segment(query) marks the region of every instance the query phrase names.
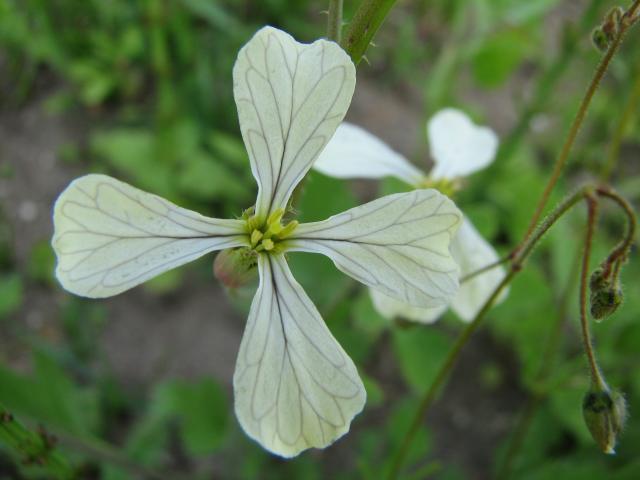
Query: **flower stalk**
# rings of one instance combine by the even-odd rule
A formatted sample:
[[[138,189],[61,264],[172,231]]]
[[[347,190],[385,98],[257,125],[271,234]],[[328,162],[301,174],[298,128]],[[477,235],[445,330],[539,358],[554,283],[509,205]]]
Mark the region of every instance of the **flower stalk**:
[[[598,366],[593,346],[587,312],[587,296],[590,258],[597,215],[598,204],[596,198],[589,194],[586,198],[588,211],[588,215],[587,226],[585,236],[581,271],[580,278],[580,291],[579,295],[580,309],[580,321],[583,344],[589,367],[592,385],[600,389],[606,388],[606,384]]]
[[[594,186],[584,186],[566,199],[552,211],[536,229],[512,262],[509,271],[487,300],[472,322],[470,322],[455,341],[436,377],[425,394],[417,410],[412,423],[394,459],[388,478],[397,479],[411,444],[425,416],[439,393],[449,374],[455,365],[461,351],[470,338],[480,325],[493,304],[503,291],[520,271],[537,244],[549,230],[560,218],[588,195],[592,195],[595,190]]]
[[[329,0],[327,28],[327,39],[328,39],[340,44],[342,36],[343,10],[343,0]]]
[[[552,192],[560,177],[587,113],[592,100],[613,58],[617,52],[629,28],[635,24],[639,18],[637,13],[640,8],[640,0],[635,0],[631,7],[625,12],[621,19],[619,28],[610,43],[606,52],[600,62],[581,102],[566,139],[554,165],[552,172],[540,198],[523,239],[514,251],[517,252],[527,241],[532,234],[539,220]]]

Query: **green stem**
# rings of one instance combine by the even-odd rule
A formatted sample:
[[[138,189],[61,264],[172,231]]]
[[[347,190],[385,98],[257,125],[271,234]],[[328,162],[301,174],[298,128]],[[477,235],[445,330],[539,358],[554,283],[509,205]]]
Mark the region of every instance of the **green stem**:
[[[374,36],[395,3],[397,0],[363,0],[350,23],[346,34],[341,44],[343,48],[351,57],[354,64],[358,65],[362,59]]]
[[[609,199],[616,203],[623,211],[627,218],[627,227],[625,235],[621,242],[614,248],[605,261],[606,264],[611,265],[618,261],[623,260],[631,248],[636,236],[637,222],[633,209],[628,202],[614,191],[606,187],[600,187],[595,191],[598,195]]]
[[[477,276],[482,274],[495,268],[505,263],[506,263],[512,259],[512,255],[508,255],[499,259],[468,274],[460,278],[460,284],[467,282],[471,280]]]
[[[582,38],[582,34],[591,28],[598,13],[603,0],[592,0],[579,21],[579,25],[575,31],[570,30],[570,24],[565,27],[566,34],[560,54],[556,56],[551,64],[537,81],[535,89],[531,99],[523,110],[516,125],[509,133],[501,144],[495,161],[497,165],[502,165],[512,157],[526,134],[529,130],[531,122],[535,114],[542,110],[550,97],[555,86],[569,66],[579,45],[578,39]],[[479,269],[461,278],[459,282],[463,283],[510,260],[512,256],[508,255],[495,262]],[[640,85],[640,77],[637,84]]]
[[[14,450],[25,465],[37,465],[52,478],[63,480],[72,479],[75,475],[72,467],[60,453],[55,446],[57,438],[51,435],[42,428],[35,432],[27,428],[0,405],[0,443]]]
[[[589,278],[589,266],[596,221],[597,219],[597,201],[593,196],[587,197],[588,213],[587,229],[586,229],[581,271],[580,278],[580,292],[579,296],[580,308],[580,320],[583,344],[589,367],[592,384],[600,389],[606,389],[606,384],[598,366],[592,342],[587,309],[587,298]]]
[[[583,123],[592,100],[609,66],[612,59],[618,50],[627,31],[635,22],[635,12],[640,6],[640,0],[635,0],[634,4],[630,7],[627,13],[631,12],[629,21],[623,21],[618,34],[611,43],[606,53],[600,62],[581,102],[576,115],[571,126],[567,137],[553,168],[551,175],[546,185],[540,198],[523,239],[516,249],[516,252],[524,245],[534,230],[549,199],[551,193],[558,181],[577,137],[579,130]],[[625,14],[625,19],[629,16]]]
[[[337,43],[341,42],[343,4],[343,0],[329,0],[327,31],[327,38]]]
[[[538,408],[547,394],[547,388],[545,384],[554,364],[557,352],[561,344],[562,332],[562,324],[566,321],[570,297],[576,286],[582,253],[577,251],[569,278],[558,302],[558,309],[545,343],[545,347],[541,357],[541,363],[533,383],[534,387],[521,414],[514,430],[506,453],[496,476],[496,480],[508,480],[513,464],[517,458]]]
[[[542,110],[551,97],[556,85],[570,65],[580,44],[579,40],[583,38],[583,34],[591,29],[603,0],[593,0],[582,16],[576,31],[572,31],[569,24],[565,27],[566,37],[562,43],[562,49],[542,75],[536,84],[535,90],[530,100],[520,116],[518,122],[501,144],[496,160],[496,164],[501,164],[512,157],[526,134],[530,129],[531,122],[534,116]]]
[[[541,366],[536,376],[535,385],[543,385],[546,378],[550,375],[556,350],[558,349],[562,323],[566,316],[569,296],[574,286],[578,265],[588,259],[588,251],[583,255],[578,251],[569,282],[563,293],[562,299],[558,308],[558,315],[552,329],[542,360]],[[536,411],[548,393],[544,387],[533,392],[529,398],[514,432],[513,437],[496,478],[500,480],[505,480],[509,478],[512,466],[523,443]],[[620,244],[629,247],[635,236],[635,218],[629,204],[621,197],[605,187],[598,187],[595,192],[598,196],[609,198],[618,204],[628,217],[629,224],[625,238]],[[585,330],[586,309],[586,283],[588,268],[582,266],[580,278],[581,282],[580,292],[581,298],[581,327],[583,331],[583,340],[586,345],[591,345],[591,337],[588,322]],[[598,372],[595,377],[600,379],[594,354],[592,348],[586,348],[591,372]],[[595,212],[590,212],[589,221],[595,222]],[[591,239],[589,245],[585,245],[585,249],[591,249]],[[592,236],[592,231],[586,234]],[[615,272],[613,278],[618,278]],[[621,262],[617,262],[618,269]]]
[[[588,195],[592,195],[595,190],[593,186],[585,186],[580,189],[560,203],[544,220],[536,229],[514,258],[509,271],[484,304],[473,320],[465,328],[456,340],[434,380],[425,394],[420,404],[409,429],[393,461],[388,478],[393,479],[397,478],[412,442],[422,423],[424,418],[457,360],[462,349],[479,326],[497,298],[503,290],[522,269],[523,265],[537,244],[551,227],[568,211]]]

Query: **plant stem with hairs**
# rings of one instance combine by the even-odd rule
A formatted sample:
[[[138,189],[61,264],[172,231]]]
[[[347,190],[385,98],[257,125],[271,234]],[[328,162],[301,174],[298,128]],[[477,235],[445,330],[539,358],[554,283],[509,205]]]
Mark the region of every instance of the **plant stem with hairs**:
[[[358,65],[362,59],[373,38],[389,12],[397,0],[363,0],[350,23],[341,45],[344,49],[351,57],[353,62]]]
[[[329,0],[327,30],[327,38],[339,44],[341,41],[342,26],[343,0]]]
[[[465,328],[456,340],[434,380],[425,394],[420,404],[409,429],[394,459],[388,478],[393,479],[397,478],[399,474],[413,439],[418,431],[423,420],[456,362],[462,349],[472,335],[478,328],[495,301],[504,289],[522,269],[525,262],[531,254],[538,243],[547,232],[560,218],[588,195],[592,195],[595,190],[594,186],[586,186],[581,188],[558,205],[544,220],[536,229],[513,260],[509,271],[484,304],[473,320]]]
[[[566,139],[554,165],[551,175],[542,193],[523,239],[516,248],[515,253],[525,244],[533,232],[547,204],[552,191],[559,179],[585,118],[591,102],[614,56],[617,52],[627,32],[638,20],[637,12],[640,8],[640,0],[635,0],[631,7],[627,10],[622,19],[619,31],[609,46],[605,54],[600,62],[581,102]]]

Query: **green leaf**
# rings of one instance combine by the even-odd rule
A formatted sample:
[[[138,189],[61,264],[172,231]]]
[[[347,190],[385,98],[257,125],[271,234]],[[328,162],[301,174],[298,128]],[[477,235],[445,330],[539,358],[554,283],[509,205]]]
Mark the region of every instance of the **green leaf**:
[[[588,380],[587,375],[573,379],[571,384],[555,388],[551,393],[550,398],[550,404],[551,410],[555,413],[557,421],[564,425],[582,444],[593,445],[594,450],[597,448],[585,424],[582,409],[582,402],[585,394],[588,389]]]
[[[199,200],[225,199],[236,201],[247,199],[249,192],[246,183],[219,161],[215,160],[201,152],[192,156],[180,171],[177,181],[180,189],[184,194]]]
[[[476,51],[472,61],[472,70],[477,83],[487,88],[496,87],[502,84],[522,62],[530,51],[533,42],[529,36],[518,30],[506,30],[496,34],[490,38]]]
[[[163,273],[147,281],[143,284],[143,288],[156,294],[164,294],[176,290],[181,284],[184,277],[184,269],[174,269]]]
[[[182,437],[189,452],[194,455],[205,455],[214,451],[221,445],[227,430],[229,409],[225,395],[220,386],[211,379],[205,379],[195,383],[178,380],[161,385],[156,392],[153,400],[154,404],[155,414],[160,417],[177,417],[180,422]]]
[[[392,337],[394,353],[398,361],[403,376],[408,385],[417,393],[422,393],[431,385],[452,344],[452,338],[432,326],[411,325],[407,328],[394,328]]]
[[[115,169],[129,177],[136,187],[167,197],[172,196],[175,180],[171,169],[165,164],[158,161],[154,136],[148,130],[129,128],[120,128],[107,131],[97,132],[91,137],[90,146],[93,153],[101,157]]]
[[[381,386],[374,378],[367,375],[360,371],[360,375],[366,390],[367,396],[367,408],[372,408],[377,407],[382,405],[384,401],[384,392]]]
[[[334,179],[315,172],[311,171],[303,184],[297,209],[300,213],[298,220],[301,222],[308,222],[324,220],[329,217],[340,213],[348,209],[353,207],[357,204],[353,195],[349,190],[348,183],[343,180]]]
[[[81,436],[87,437],[91,432],[96,430],[98,422],[98,410],[97,397],[94,391],[76,386],[74,382],[60,366],[49,356],[35,351],[34,356],[34,372],[27,376],[20,375],[5,367],[0,365],[0,401],[10,410],[17,413]]]
[[[29,259],[28,270],[29,275],[32,279],[45,284],[51,285],[55,284],[54,274],[55,264],[55,256],[50,244],[49,241],[40,241],[33,246]]]
[[[538,20],[550,10],[558,4],[560,0],[537,0],[534,2],[523,2],[520,0],[503,0],[503,18],[507,21],[513,24],[521,24],[527,22]]]
[[[337,269],[330,259],[322,255],[313,254],[304,252],[295,252],[287,256],[288,263],[296,279],[303,287],[321,313],[325,313],[327,309],[333,308],[337,302],[339,302],[344,294],[352,283],[351,279]]]
[[[247,152],[243,142],[238,136],[228,134],[221,131],[215,131],[207,138],[207,144],[216,152],[216,157],[218,156],[230,165],[242,169],[248,173],[251,179],[250,173],[249,160]]]
[[[382,332],[391,326],[391,322],[378,313],[374,307],[369,293],[368,288],[363,288],[360,293],[353,302],[353,307],[352,316],[353,314],[354,327],[369,336],[375,340],[382,334]]]
[[[10,274],[8,275],[0,275],[0,319],[3,319],[21,307],[23,300],[23,286],[21,278],[18,274]]]
[[[487,324],[498,336],[501,340],[513,348],[521,362],[521,371],[522,381],[526,384],[534,379],[538,372],[543,353],[543,348],[549,340],[548,336],[556,319],[557,312],[554,307],[554,301],[549,290],[546,278],[535,264],[530,263],[519,275],[511,285],[508,299],[492,309],[490,320]]]
[[[240,26],[236,18],[228,14],[222,6],[207,0],[180,0],[183,5],[191,12],[207,21],[212,26],[226,32],[231,33]]]

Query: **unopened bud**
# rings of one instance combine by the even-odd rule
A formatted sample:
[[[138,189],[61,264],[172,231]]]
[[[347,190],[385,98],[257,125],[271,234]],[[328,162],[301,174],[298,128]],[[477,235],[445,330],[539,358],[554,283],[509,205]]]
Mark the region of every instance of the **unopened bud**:
[[[604,271],[602,267],[597,267],[593,272],[590,277],[589,285],[592,292],[593,291],[606,287],[610,282],[610,280],[606,279],[604,275]]]
[[[600,26],[594,29],[592,33],[592,41],[596,47],[601,51],[607,50],[613,41],[617,38],[620,33],[622,22],[625,12],[621,7],[617,6],[609,10]]]
[[[235,289],[244,286],[255,278],[257,274],[257,253],[251,249],[244,247],[239,248],[229,249],[221,251],[216,257],[214,261],[213,268],[215,277],[224,285],[228,288]]]
[[[592,42],[597,49],[601,52],[603,52],[607,50],[609,46],[609,40],[607,36],[602,27],[596,27],[593,31],[591,37]]]
[[[617,7],[612,7],[606,15],[604,20],[602,26],[603,31],[611,42],[619,33],[623,16],[624,16],[624,10],[619,6],[615,6]]]
[[[617,284],[617,280],[610,274],[606,276],[604,267],[598,267],[591,275],[589,284],[590,288],[590,311],[594,319],[601,320],[613,314],[623,302],[623,294],[622,290]]]
[[[601,320],[613,314],[622,303],[623,301],[623,293],[620,288],[611,286],[611,287],[601,289],[592,291],[590,298],[590,311],[594,319]]]
[[[585,394],[583,401],[583,414],[585,422],[592,436],[602,451],[607,454],[614,454],[617,441],[620,434],[623,429],[627,413],[626,404],[623,395],[618,392],[612,392],[608,388],[592,387],[590,391]]]

